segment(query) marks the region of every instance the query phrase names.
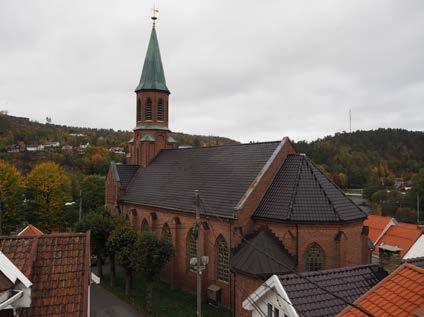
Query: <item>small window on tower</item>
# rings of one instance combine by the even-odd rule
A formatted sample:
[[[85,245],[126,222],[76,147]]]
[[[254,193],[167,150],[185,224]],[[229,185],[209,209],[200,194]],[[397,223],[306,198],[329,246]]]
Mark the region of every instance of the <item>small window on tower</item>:
[[[152,120],[152,102],[151,98],[147,98],[146,102],[145,113],[145,120]]]
[[[142,119],[141,104],[141,102],[139,98],[137,98],[137,122],[141,121]]]
[[[157,116],[157,120],[159,121],[163,121],[164,119],[164,109],[163,100],[161,97],[158,101]]]

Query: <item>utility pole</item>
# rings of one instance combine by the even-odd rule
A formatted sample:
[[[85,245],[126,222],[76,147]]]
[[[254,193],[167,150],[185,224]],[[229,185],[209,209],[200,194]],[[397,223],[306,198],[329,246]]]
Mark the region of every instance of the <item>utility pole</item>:
[[[352,133],[352,125],[351,124],[352,120],[351,113],[351,109],[349,109],[349,133]]]
[[[420,224],[420,215],[419,217],[420,211],[420,198],[418,192],[417,194],[417,224]]]
[[[196,190],[194,191],[195,195],[196,217],[196,253],[197,261],[196,265],[197,285],[197,317],[201,317],[201,291],[202,293],[201,284],[202,284],[201,277],[202,273],[201,268],[201,261],[200,244],[199,240],[200,236],[201,223],[200,218],[200,207],[199,192],[200,191]]]
[[[81,223],[82,217],[82,190],[80,190],[79,195],[80,196],[79,199],[79,220]]]

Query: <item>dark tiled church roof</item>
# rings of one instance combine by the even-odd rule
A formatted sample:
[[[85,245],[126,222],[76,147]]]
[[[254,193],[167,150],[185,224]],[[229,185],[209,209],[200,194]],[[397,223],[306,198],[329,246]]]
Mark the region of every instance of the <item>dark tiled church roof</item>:
[[[282,221],[301,222],[323,222],[327,223],[336,222],[343,222],[366,218],[366,214],[345,195],[332,181],[328,179],[312,161],[304,155],[294,154],[288,156],[273,181],[266,193],[255,213],[254,218]]]
[[[195,212],[194,197],[194,190],[198,188],[202,201],[201,212],[232,218],[234,214],[234,209],[252,182],[263,168],[281,142],[269,142],[265,143],[257,143],[221,146],[215,147],[167,150],[162,150],[156,158],[145,168],[140,168],[129,184],[125,194],[121,200],[124,202],[191,212]]]
[[[296,269],[296,260],[284,247],[281,241],[270,231],[266,229],[261,229],[260,231],[256,232],[251,236],[246,238],[247,242],[243,242],[232,257],[231,260],[231,270],[237,272],[265,279],[274,274],[281,274],[289,272]],[[273,258],[268,257],[257,250],[261,250],[271,255]]]
[[[352,303],[358,298],[387,276],[387,272],[378,266],[374,265],[364,265],[361,266],[342,268],[311,272],[300,273],[300,276],[293,274],[280,276],[279,278],[283,286],[300,317],[319,317],[327,317],[334,316],[347,306],[345,303],[311,283],[311,281],[343,298],[344,300]]]
[[[118,164],[112,163],[111,168],[112,166],[112,173],[115,181],[116,181],[120,182],[123,189],[125,189],[140,167],[141,166],[135,165]]]
[[[417,257],[415,258],[410,258],[402,261],[402,263],[404,263],[406,262],[422,268],[424,268],[424,257]]]

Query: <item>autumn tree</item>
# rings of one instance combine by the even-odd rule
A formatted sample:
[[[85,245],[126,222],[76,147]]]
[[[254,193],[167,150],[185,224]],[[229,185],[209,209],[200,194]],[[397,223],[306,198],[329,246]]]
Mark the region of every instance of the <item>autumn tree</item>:
[[[27,177],[26,182],[27,214],[28,221],[37,226],[44,231],[58,231],[66,229],[67,225],[64,220],[64,206],[70,199],[71,186],[69,177],[66,175],[62,167],[55,163],[51,162],[46,162],[35,165]]]
[[[139,237],[135,246],[135,250],[137,269],[142,272],[147,285],[145,295],[145,300],[147,311],[149,314],[152,310],[153,290],[153,282],[157,279],[165,264],[169,262],[170,258],[176,253],[173,244],[169,239],[165,238],[160,239],[154,235],[151,231],[143,231]]]
[[[89,212],[98,210],[102,209],[105,204],[105,177],[98,175],[88,175],[82,180],[80,184],[80,188],[82,193],[82,205],[84,212],[88,213]]]
[[[108,249],[114,254],[117,261],[125,270],[125,295],[129,295],[132,283],[133,275],[137,268],[137,264],[136,245],[138,238],[138,234],[135,229],[129,226],[119,226],[112,232],[108,240],[107,245]]]
[[[23,217],[24,201],[24,184],[22,176],[15,167],[5,162],[0,160],[0,198],[1,220],[0,234],[8,234],[19,226],[20,226],[24,219]]]

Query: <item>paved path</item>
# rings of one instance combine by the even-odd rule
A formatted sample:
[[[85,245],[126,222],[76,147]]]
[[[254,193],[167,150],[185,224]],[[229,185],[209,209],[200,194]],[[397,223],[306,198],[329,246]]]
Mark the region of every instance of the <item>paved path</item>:
[[[90,303],[91,317],[142,317],[139,313],[129,305],[117,297],[113,294],[103,288],[99,285],[92,284],[90,287]]]

